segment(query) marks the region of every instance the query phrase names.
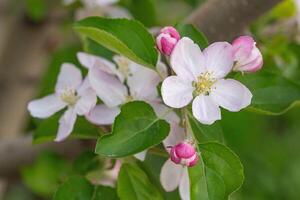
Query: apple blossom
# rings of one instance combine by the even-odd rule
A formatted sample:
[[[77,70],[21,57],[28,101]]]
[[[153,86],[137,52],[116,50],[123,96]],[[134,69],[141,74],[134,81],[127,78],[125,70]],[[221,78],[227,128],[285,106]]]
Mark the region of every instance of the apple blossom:
[[[190,183],[187,165],[177,164],[173,162],[170,157],[164,164],[161,169],[160,176],[160,181],[165,191],[169,192],[174,191],[178,186],[179,188],[179,192],[181,199],[186,200],[190,200]],[[173,134],[170,134],[166,140],[164,141],[164,145],[168,147],[171,146],[175,147],[178,144],[185,140],[183,132],[177,132]],[[188,154],[193,153],[193,150],[188,152]],[[198,156],[195,151],[193,155],[194,155]],[[189,133],[187,137],[191,137]],[[171,150],[169,154],[172,154]],[[198,160],[193,161],[196,163],[197,161]],[[181,149],[182,151],[182,147],[180,147]]]
[[[180,39],[180,35],[174,27],[168,26],[160,30],[160,34],[158,35],[156,39],[156,43],[157,47],[161,53],[165,55],[170,56],[173,50],[177,43]]]
[[[71,133],[73,129],[77,116],[77,115],[81,116],[87,114],[96,104],[97,98],[95,93],[90,86],[88,79],[82,80],[82,76],[80,70],[72,64],[66,63],[62,65],[61,70],[59,74],[55,89],[55,93],[39,99],[31,101],[28,105],[28,109],[30,113],[33,117],[42,118],[47,118],[66,107],[67,109],[59,121],[59,127],[57,135],[55,141],[61,141],[68,137]]]
[[[118,67],[113,63],[103,58],[96,56],[80,52],[78,55],[79,60],[82,65],[89,69],[89,76],[91,84],[104,104],[97,105],[93,110],[86,115],[86,118],[91,122],[98,125],[109,125],[113,123],[115,118],[120,112],[119,105],[123,104],[129,101],[136,100],[142,100],[148,102],[153,108],[156,114],[170,123],[171,127],[170,133],[163,143],[167,146],[172,142],[172,134],[178,134],[178,131],[182,133],[182,129],[179,125],[180,119],[175,112],[169,111],[169,108],[162,104],[156,88],[161,80],[161,77],[166,77],[166,67],[160,60],[157,64],[158,73],[145,67],[139,65],[122,56],[114,56],[113,60],[117,63]],[[135,155],[139,160],[144,160],[146,155],[146,150]],[[129,92],[125,86],[125,82],[128,84]],[[106,98],[108,94],[112,95],[108,99]],[[117,94],[123,94],[120,96]]]
[[[212,44],[202,52],[197,44],[194,43],[191,39],[184,37],[178,42],[171,55],[170,62],[172,68],[176,74],[165,79],[162,84],[162,93],[163,101],[169,106],[175,108],[181,108],[187,105],[193,100],[192,105],[192,111],[195,118],[203,124],[212,124],[217,120],[221,119],[221,115],[220,106],[232,112],[236,112],[248,106],[251,102],[252,94],[244,85],[237,81],[232,79],[223,79],[231,71],[233,64],[233,49],[232,45],[226,42],[217,42]]]
[[[181,164],[186,166],[191,167],[197,164],[199,157],[195,149],[195,148],[190,142],[184,141],[185,142],[181,142],[171,148],[170,153],[170,158],[173,162],[177,164]]]
[[[260,51],[256,46],[256,44],[253,38],[249,36],[241,36],[234,40],[232,44],[234,53],[234,59],[235,63],[233,69],[234,71],[249,72],[255,72],[261,69],[261,68],[263,64],[263,60],[262,55]]]

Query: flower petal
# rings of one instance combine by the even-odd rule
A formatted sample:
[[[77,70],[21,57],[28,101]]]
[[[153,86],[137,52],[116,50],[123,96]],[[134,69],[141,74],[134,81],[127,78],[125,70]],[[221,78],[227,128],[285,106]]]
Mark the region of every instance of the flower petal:
[[[183,80],[177,76],[170,76],[163,81],[161,90],[164,103],[171,107],[178,108],[184,107],[185,106],[193,99],[193,95],[192,94],[194,89],[192,86],[191,82]]]
[[[170,61],[172,69],[173,69],[178,76],[185,80],[189,80],[191,81],[196,80],[200,73],[204,72],[206,71],[205,66],[205,60],[203,55],[198,45],[194,43],[190,38],[184,37],[177,43],[171,55]]]
[[[134,70],[130,70],[132,71],[131,75],[129,75],[127,79],[127,83],[129,87],[131,96],[136,100],[141,100],[150,101],[154,100],[158,98],[157,86],[160,82],[160,78],[158,74],[154,71],[136,64]],[[132,69],[133,65],[131,65]]]
[[[100,68],[105,72],[114,75],[118,76],[119,79],[123,81],[122,79],[124,78],[122,74],[118,71],[115,64],[108,60],[104,58],[97,56],[89,54],[83,52],[79,52],[78,54],[77,52],[77,57],[81,65],[82,65],[88,69],[90,69],[95,66]]]
[[[203,52],[203,53],[205,57],[206,63],[205,65],[208,71],[213,73],[214,78],[222,78],[226,76],[231,70],[233,65],[234,60],[234,56],[233,49],[232,45],[226,42],[216,42],[207,47]]]
[[[199,121],[204,124],[213,124],[216,120],[220,120],[221,118],[221,114],[220,109],[210,96],[206,96],[201,94],[195,98],[192,105],[192,109],[194,117]]]
[[[180,165],[178,165],[174,163],[169,159],[163,164],[160,175],[160,181],[165,191],[169,192],[175,190],[179,185],[183,171],[184,168]]]
[[[61,67],[60,73],[59,73],[55,89],[56,92],[60,94],[63,91],[67,88],[68,89],[77,89],[77,88],[82,82],[82,75],[80,70],[74,65],[70,63],[63,63]]]
[[[213,88],[214,88],[211,93],[211,96],[216,103],[222,107],[230,111],[235,112],[239,111],[244,108],[251,104],[252,95],[248,88],[247,89],[244,85],[237,81],[232,79],[221,79],[214,84]]]
[[[34,100],[30,102],[29,101],[28,107],[29,113],[30,111],[31,116],[39,118],[46,118],[52,115],[62,109],[66,106],[66,103],[61,100],[57,95],[53,94],[52,94],[50,95],[49,95],[40,99]]]
[[[59,123],[59,127],[58,131],[57,136],[55,139],[56,142],[58,142],[62,141],[68,137],[71,133],[73,130],[74,125],[77,117],[75,110],[76,109],[70,108],[63,114],[64,115],[60,118]]]
[[[145,150],[141,152],[134,155],[134,157],[135,157],[141,161],[144,161],[147,153],[147,150]]]
[[[92,123],[98,125],[112,125],[116,117],[120,112],[120,108],[118,107],[114,107],[110,108],[105,105],[106,104],[100,104],[102,105],[98,105],[93,109],[85,116],[87,120],[88,120]]]
[[[100,67],[94,67],[89,70],[88,76],[90,83],[92,87],[95,91],[98,97],[109,107],[114,107],[119,105],[125,102],[127,94],[127,89],[125,85],[123,85],[121,81],[114,76],[111,75],[102,71]]]
[[[88,78],[86,78],[83,83],[77,91],[79,98],[75,106],[76,113],[79,115],[83,115],[86,114],[92,110],[95,106],[97,101],[97,97],[95,92],[91,87]]]
[[[190,183],[189,178],[188,169],[189,168],[185,167],[182,175],[181,180],[179,184],[179,193],[182,200],[190,200]]]

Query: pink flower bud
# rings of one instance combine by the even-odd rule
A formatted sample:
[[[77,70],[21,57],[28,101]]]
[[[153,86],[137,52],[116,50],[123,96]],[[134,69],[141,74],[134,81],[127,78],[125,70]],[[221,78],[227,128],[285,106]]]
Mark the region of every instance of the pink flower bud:
[[[193,145],[189,143],[184,141],[172,147],[170,153],[170,158],[173,162],[177,164],[181,164],[186,166],[191,167],[195,165],[199,159],[199,157]]]
[[[249,36],[241,36],[234,40],[232,44],[234,51],[234,56],[235,64],[233,68],[233,71],[249,72],[255,72],[262,68],[263,63],[263,59],[262,55],[260,51],[256,46],[256,44],[253,38]]]
[[[156,41],[157,48],[159,49],[161,53],[168,56],[171,55],[172,52],[175,46],[179,40],[180,39],[180,35],[179,34],[175,28],[170,26],[168,26],[160,30],[160,34],[157,36]]]

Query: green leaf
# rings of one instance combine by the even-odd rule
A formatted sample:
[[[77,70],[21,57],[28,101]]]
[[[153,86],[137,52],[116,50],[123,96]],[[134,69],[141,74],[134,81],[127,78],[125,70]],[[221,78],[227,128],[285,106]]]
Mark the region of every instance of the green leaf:
[[[244,177],[243,167],[237,155],[233,152],[227,147],[221,144],[213,142],[199,144],[200,156],[200,162],[196,166],[189,168],[190,185],[191,195],[191,200],[217,200],[228,199],[231,194],[239,189],[243,183]]]
[[[90,17],[77,22],[74,26],[75,30],[79,33],[93,40],[102,45],[108,49],[116,53],[123,55],[136,62],[144,66],[154,69],[156,65],[158,57],[158,53],[155,47],[155,43],[153,38],[144,26],[139,22],[134,20],[124,19],[112,19],[96,17]]]
[[[101,45],[94,41],[89,38],[84,38],[83,41],[84,47],[84,51],[87,53],[93,54],[99,56],[104,57],[110,60],[111,60],[114,54],[114,53],[109,50]]]
[[[279,75],[264,71],[255,74],[251,74],[243,75],[239,74],[236,78],[244,84],[249,88],[253,95],[251,106],[247,108],[249,110],[257,112],[264,114],[274,115],[278,115],[282,114],[286,112],[290,109],[299,104],[300,96],[300,86],[297,84]]]
[[[220,122],[218,122],[218,121],[211,125],[207,125],[201,124],[198,120],[194,118],[192,114],[189,111],[188,116],[189,124],[194,136],[195,136],[197,140],[199,143],[215,141],[222,143],[224,142],[224,136],[222,128]]]
[[[119,173],[117,186],[118,190],[118,193],[121,200],[163,200],[163,199],[157,188],[152,184],[147,176],[144,171],[139,168],[136,164],[123,164]]]
[[[27,187],[31,189],[35,193],[44,197],[48,197],[52,195],[58,187],[59,183],[63,181],[71,172],[71,164],[66,161],[62,158],[56,154],[52,153],[44,152],[38,156],[36,162],[32,165],[24,167],[21,172],[23,181]]]
[[[70,177],[67,181],[60,186],[54,195],[53,200],[64,200],[69,199],[84,200],[88,200],[92,199],[94,191],[94,187],[84,178],[79,176],[73,176],[75,177]]]
[[[64,200],[68,199],[73,200],[107,200],[105,199],[114,200],[118,200],[117,194],[115,189],[110,187],[102,186],[94,186],[87,180],[83,177],[79,176],[74,176],[69,178],[66,182],[61,185],[56,192],[53,198],[53,200]]]
[[[154,111],[152,107],[146,103],[140,101],[136,101],[125,104],[121,109],[121,113],[117,116],[113,126],[113,129],[111,134],[104,136],[98,140],[96,147],[96,153],[106,156],[113,157],[122,157],[135,154],[144,150],[152,146],[159,144],[168,135],[170,128],[169,124],[165,121],[160,119],[156,116]]]
[[[202,49],[206,48],[209,44],[208,40],[207,39],[204,34],[197,29],[197,28],[190,24],[178,24],[177,23],[176,28],[182,37],[187,37],[191,38],[194,42],[198,44],[201,49]]]
[[[39,123],[37,129],[34,131],[33,136],[33,143],[35,144],[54,140],[57,134],[59,123],[58,124],[59,119],[61,116],[61,114],[55,114],[49,118],[44,120]],[[72,138],[87,139],[91,139],[96,138],[100,135],[101,130],[87,121],[84,117],[78,116],[72,133],[70,136]]]

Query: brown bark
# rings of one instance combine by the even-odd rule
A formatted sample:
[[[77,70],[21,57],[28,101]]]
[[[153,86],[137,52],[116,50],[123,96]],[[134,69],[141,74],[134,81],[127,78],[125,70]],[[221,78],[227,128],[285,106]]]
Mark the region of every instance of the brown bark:
[[[210,42],[222,40],[231,40],[235,37],[243,33],[244,31],[252,22],[283,0],[207,0],[204,4],[194,11],[186,20],[186,22],[191,23],[198,27],[208,38]]]

